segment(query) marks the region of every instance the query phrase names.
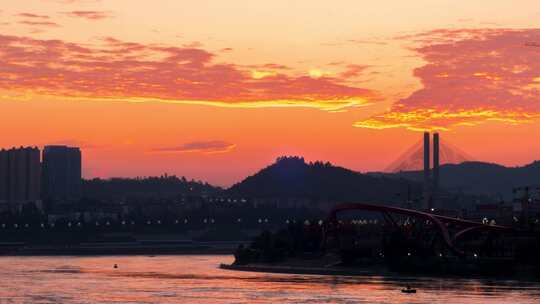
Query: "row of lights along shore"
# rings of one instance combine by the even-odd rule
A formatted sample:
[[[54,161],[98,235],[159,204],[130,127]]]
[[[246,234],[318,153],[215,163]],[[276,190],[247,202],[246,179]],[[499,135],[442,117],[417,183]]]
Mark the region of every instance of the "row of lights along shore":
[[[377,224],[380,222],[376,220],[352,220],[348,222],[352,224],[359,225]],[[25,228],[29,228],[32,226],[29,224],[19,224],[17,223],[9,225],[4,223],[0,224],[0,228],[6,228],[11,225],[14,228],[24,227]],[[86,226],[102,226],[100,225],[108,226],[112,225],[111,221],[101,222],[97,221],[92,224],[84,224]],[[160,225],[164,223],[160,220],[155,221],[144,221],[143,223],[147,225]],[[75,226],[80,227],[83,227],[83,222],[69,222],[65,225],[69,227]],[[216,223],[216,220],[212,218],[206,218],[202,220],[202,223],[207,224],[212,224]],[[54,223],[47,224],[43,223],[39,223],[41,228],[52,227],[61,226]],[[266,218],[259,218],[256,222],[260,224],[266,224],[272,222]],[[191,222],[187,219],[182,220],[175,220],[174,224],[187,224]],[[137,223],[134,221],[121,221],[120,224],[124,226],[127,225],[134,225]],[[288,219],[284,221],[287,224],[294,224],[298,222],[295,219],[291,220]],[[308,220],[303,220],[304,225],[311,225],[312,223]],[[323,225],[325,221],[319,220],[315,222],[319,225]],[[243,222],[242,218],[238,218],[235,223],[241,223]],[[341,224],[346,223],[340,219],[338,222]]]

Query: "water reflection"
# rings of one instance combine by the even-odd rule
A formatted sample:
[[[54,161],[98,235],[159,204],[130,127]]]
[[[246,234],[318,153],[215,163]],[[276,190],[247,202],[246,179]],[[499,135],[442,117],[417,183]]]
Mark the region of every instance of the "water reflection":
[[[398,276],[381,277],[377,276],[366,277],[301,275],[267,274],[227,271],[216,268],[218,264],[232,261],[230,256],[116,256],[112,257],[1,257],[0,303],[188,303],[192,302],[217,304],[222,303],[429,303],[535,303],[540,296],[540,284],[536,282],[522,282],[499,280],[412,277]],[[408,284],[418,290],[418,294],[402,294],[399,290]],[[118,263],[118,270],[112,267]]]

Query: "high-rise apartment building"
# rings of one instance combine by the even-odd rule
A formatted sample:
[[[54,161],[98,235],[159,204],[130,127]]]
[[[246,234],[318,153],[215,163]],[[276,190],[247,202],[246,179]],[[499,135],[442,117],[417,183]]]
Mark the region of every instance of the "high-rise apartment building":
[[[43,199],[66,200],[71,200],[79,198],[81,193],[81,153],[80,149],[76,147],[58,146],[45,146],[43,153]]]
[[[33,148],[29,147],[25,148],[14,148],[7,150],[4,149],[0,150],[0,204],[8,207],[12,210],[20,209],[20,207],[26,203],[31,202],[37,203],[40,199],[41,185],[41,177],[40,152],[38,148]]]

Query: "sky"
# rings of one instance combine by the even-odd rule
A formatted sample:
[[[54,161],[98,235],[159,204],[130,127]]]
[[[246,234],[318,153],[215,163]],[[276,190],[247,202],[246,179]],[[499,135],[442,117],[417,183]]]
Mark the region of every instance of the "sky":
[[[84,177],[143,176],[174,174],[225,186],[238,182],[283,155],[301,155],[310,161],[321,160],[362,172],[383,170],[421,139],[422,131],[439,131],[442,140],[466,152],[472,159],[512,166],[524,165],[540,158],[540,1],[457,1],[453,0],[367,1],[352,0],[196,1],[163,0],[145,1],[119,0],[4,0],[0,11],[0,147],[62,144],[82,147]]]

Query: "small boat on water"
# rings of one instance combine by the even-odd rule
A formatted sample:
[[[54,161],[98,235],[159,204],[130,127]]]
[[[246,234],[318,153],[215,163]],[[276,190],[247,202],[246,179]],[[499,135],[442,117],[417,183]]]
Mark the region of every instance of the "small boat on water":
[[[416,293],[416,289],[413,289],[409,286],[407,286],[406,289],[402,289],[401,292],[404,293]]]

